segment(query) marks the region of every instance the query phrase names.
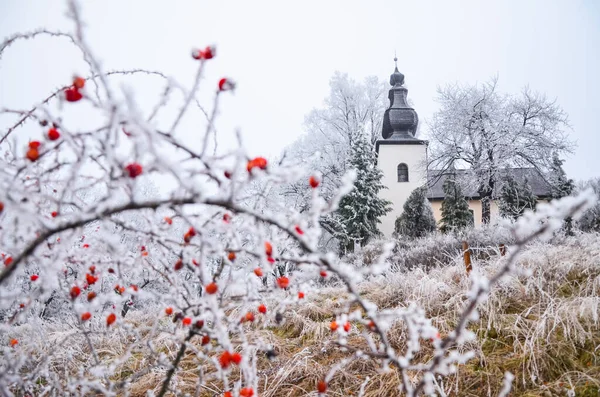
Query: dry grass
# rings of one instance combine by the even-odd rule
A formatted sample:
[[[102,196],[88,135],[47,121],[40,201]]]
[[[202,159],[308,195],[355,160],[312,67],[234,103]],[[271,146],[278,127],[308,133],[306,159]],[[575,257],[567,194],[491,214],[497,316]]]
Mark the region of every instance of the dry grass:
[[[554,245],[534,244],[522,254],[519,266],[531,270],[531,276],[512,276],[494,289],[486,302],[480,306],[480,319],[469,327],[478,337],[463,348],[475,350],[476,357],[458,368],[458,373],[439,381],[439,388],[448,396],[494,396],[500,388],[504,371],[516,374],[513,395],[534,396],[566,395],[567,390],[574,389],[577,396],[598,396],[600,392],[600,235],[583,235]],[[261,397],[316,396],[315,385],[333,365],[351,354],[340,351],[328,329],[330,320],[346,307],[343,289],[331,286],[307,297],[305,302],[286,311],[284,322],[280,326],[272,322],[255,324],[247,330],[246,338],[273,346],[277,356],[273,361],[259,354],[256,361]],[[366,281],[360,286],[362,295],[382,308],[405,306],[413,302],[423,307],[443,335],[452,329],[464,304],[469,282],[458,256],[451,265],[424,272],[418,269],[400,273],[392,273]],[[133,311],[126,320],[131,329],[95,335],[94,342],[102,362],[113,362],[117,369],[111,380],[129,382],[117,395],[144,396],[148,390],[158,391],[166,369],[146,360],[149,352],[148,342],[168,360],[174,357],[178,349],[170,325]],[[381,367],[371,359],[359,359],[337,371],[330,384],[329,396],[357,396],[362,384],[365,397],[399,395],[400,380],[397,371]],[[205,380],[198,395],[215,396],[224,386],[214,370],[214,353],[201,346],[199,339],[193,339],[174,381],[180,393],[195,393],[199,376]],[[91,367],[92,359],[81,335],[72,335],[59,325],[46,326],[45,337],[50,340],[44,344],[24,346],[38,351],[41,359],[49,347],[66,343],[79,347],[67,357],[53,355],[51,365],[56,368],[64,365],[64,372],[79,373],[91,380],[93,376],[83,369]],[[402,352],[406,342],[403,323],[395,323],[388,332],[392,346]],[[366,350],[362,325],[355,325],[348,340],[350,346]],[[486,261],[473,263],[477,271],[490,274],[495,271],[500,258],[492,257]],[[431,349],[428,341],[423,341],[424,349],[417,358],[423,362],[430,358]],[[40,331],[31,326],[21,326],[21,338]],[[180,339],[184,331],[178,330]]]

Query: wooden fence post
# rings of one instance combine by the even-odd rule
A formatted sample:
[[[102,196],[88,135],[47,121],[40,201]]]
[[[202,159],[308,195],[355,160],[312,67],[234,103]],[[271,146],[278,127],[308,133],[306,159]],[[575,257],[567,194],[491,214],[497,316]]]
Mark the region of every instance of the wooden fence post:
[[[467,273],[468,275],[472,269],[471,258],[469,247],[468,243],[465,241],[462,242],[463,256],[464,262]]]

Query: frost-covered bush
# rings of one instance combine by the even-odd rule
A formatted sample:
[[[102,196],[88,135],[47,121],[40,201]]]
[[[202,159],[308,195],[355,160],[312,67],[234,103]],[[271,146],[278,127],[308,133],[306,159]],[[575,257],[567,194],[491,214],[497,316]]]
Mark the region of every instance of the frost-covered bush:
[[[336,372],[357,361],[367,360],[376,367],[396,370],[402,380],[401,390],[410,396],[434,393],[435,378],[448,375],[472,355],[463,345],[472,337],[466,326],[477,317],[477,306],[500,280],[514,272],[517,252],[532,239],[549,236],[562,225],[560,219],[583,211],[594,201],[589,192],[539,207],[536,213],[526,213],[512,228],[515,243],[493,277],[475,276],[454,330],[443,337],[419,306],[380,307],[362,296],[357,285],[365,276],[385,273],[388,250],[359,271],[333,254],[316,249],[322,232],[318,220],[336,210],[343,191],[347,192],[353,181],[349,178],[328,201],[321,197],[319,183],[305,184],[311,204],[301,213],[269,193],[270,187],[299,181],[301,170],[276,164],[246,152],[243,146],[215,152],[215,120],[221,97],[236,87],[231,78],[203,79],[217,50],[210,46],[181,57],[181,62],[196,62],[196,73],[190,88],[161,73],[138,69],[108,72],[87,41],[81,10],[75,0],[70,0],[68,10],[74,26],[72,33],[41,30],[11,36],[0,45],[0,57],[9,46],[41,36],[66,38],[80,50],[89,69],[28,109],[0,108],[2,115],[16,117],[0,135],[0,251],[4,265],[0,273],[0,391],[7,396],[68,395],[73,396],[142,394],[131,389],[133,383],[144,378],[143,393],[160,396],[208,393],[225,397],[249,397],[265,390],[256,366],[260,360],[275,359],[278,348],[259,333],[249,334],[248,329],[281,327],[297,303],[310,296],[321,280],[336,279],[347,295],[336,300],[339,308],[327,331],[335,335],[340,354],[309,392],[325,394]],[[142,110],[134,90],[112,79],[137,74],[164,80],[164,90],[151,109]],[[388,330],[400,322],[406,330],[406,348],[396,350],[387,337]],[[431,341],[434,353],[428,362],[417,361],[423,340]],[[187,130],[183,118],[198,109],[203,121]],[[23,124],[39,123],[28,141],[17,133]],[[210,111],[203,108],[200,92],[212,93]],[[183,379],[192,379],[193,390],[180,388]],[[360,328],[360,343],[347,335]],[[177,107],[171,100],[176,95],[183,100]],[[161,188],[152,194],[151,181]],[[142,313],[152,321],[139,321]],[[121,370],[132,361],[138,364]]]

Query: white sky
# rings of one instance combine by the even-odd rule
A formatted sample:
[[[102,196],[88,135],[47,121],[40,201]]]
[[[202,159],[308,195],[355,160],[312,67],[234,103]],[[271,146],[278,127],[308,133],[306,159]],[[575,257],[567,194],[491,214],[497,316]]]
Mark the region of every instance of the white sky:
[[[405,74],[410,97],[422,120],[428,120],[438,107],[435,102],[436,86],[452,82],[475,83],[499,74],[501,91],[518,92],[525,84],[556,99],[569,115],[573,129],[571,136],[578,144],[575,154],[568,159],[566,168],[571,178],[584,179],[600,175],[600,0],[411,1],[248,1],[199,1],[103,0],[84,2],[83,12],[89,28],[88,36],[96,55],[102,60],[106,69],[144,68],[162,71],[183,83],[191,83],[196,65],[189,55],[191,47],[216,43],[219,55],[209,65],[204,85],[212,90],[218,77],[231,75],[238,83],[238,91],[224,100],[218,127],[221,144],[231,145],[233,129],[239,127],[252,154],[275,155],[302,132],[304,115],[321,104],[328,91],[328,81],[336,69],[357,79],[373,74],[387,81],[392,70],[394,50],[398,51],[399,69]],[[44,39],[36,42],[21,42],[7,49],[0,60],[0,107],[27,108],[57,87],[69,81],[74,72],[85,74],[86,70],[76,51],[61,39]],[[0,37],[40,27],[68,29],[72,27],[64,16],[67,4],[59,0],[0,0]],[[145,77],[131,80],[143,106],[151,106],[162,85],[156,79]],[[18,132],[23,135],[36,133],[36,125],[30,124]],[[4,131],[10,119],[0,117],[0,132]]]

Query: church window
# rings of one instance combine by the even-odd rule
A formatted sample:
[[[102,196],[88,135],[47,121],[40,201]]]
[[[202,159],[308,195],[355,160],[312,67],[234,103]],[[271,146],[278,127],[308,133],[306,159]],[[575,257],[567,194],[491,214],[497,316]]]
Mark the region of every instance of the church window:
[[[405,163],[400,163],[397,167],[397,172],[398,182],[408,182],[409,180],[408,167]]]

